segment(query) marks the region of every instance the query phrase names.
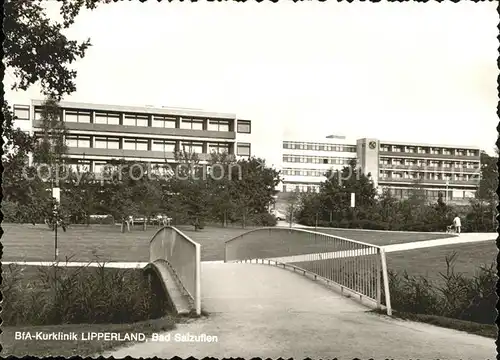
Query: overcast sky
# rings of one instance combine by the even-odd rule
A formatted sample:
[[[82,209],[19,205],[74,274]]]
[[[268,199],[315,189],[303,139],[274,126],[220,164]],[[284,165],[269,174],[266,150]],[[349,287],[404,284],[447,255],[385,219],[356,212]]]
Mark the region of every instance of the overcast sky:
[[[497,26],[499,20],[493,3],[341,3],[333,2],[277,3],[142,3],[136,1],[113,3],[82,13],[68,33],[69,37],[83,40],[90,36],[93,45],[75,67],[78,72],[77,91],[63,100],[124,105],[155,105],[188,107],[225,112],[234,112],[253,121],[253,154],[266,157],[270,163],[279,164],[280,140],[284,137],[320,138],[329,134],[342,134],[353,138],[372,137],[387,140],[472,145],[492,152],[497,135],[496,128]],[[26,103],[32,98],[40,98],[37,87],[25,93],[6,93],[9,103]]]

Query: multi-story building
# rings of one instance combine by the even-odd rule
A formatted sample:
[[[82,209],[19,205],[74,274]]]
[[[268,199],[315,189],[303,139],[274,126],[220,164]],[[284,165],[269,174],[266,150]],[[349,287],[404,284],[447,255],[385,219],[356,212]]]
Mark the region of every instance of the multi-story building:
[[[283,192],[308,191],[318,191],[320,183],[325,180],[325,175],[328,170],[339,170],[348,165],[351,160],[356,157],[356,147],[353,142],[348,140],[343,136],[330,135],[326,138],[306,141],[298,139],[283,141],[282,166],[281,170],[283,179],[282,188]]]
[[[202,163],[208,160],[212,152],[226,152],[237,157],[249,157],[251,153],[251,121],[238,119],[235,114],[208,112],[194,109],[172,108],[137,107],[65,102],[60,102],[61,115],[68,133],[66,140],[68,147],[67,162],[73,166],[80,165],[98,173],[110,159],[121,159],[159,164],[174,160],[175,151],[180,150],[197,153]],[[32,100],[31,105],[25,106],[14,105],[14,115],[18,117],[15,124],[23,130],[35,134],[41,130],[41,113],[43,101]]]
[[[448,202],[462,203],[475,196],[475,192],[479,184],[480,174],[480,149],[475,147],[452,145],[443,145],[404,143],[365,138],[357,140],[357,163],[364,174],[370,174],[375,186],[380,189],[387,188],[391,194],[399,198],[407,198],[412,188],[418,187],[424,191],[428,200],[436,200],[440,192]]]
[[[384,188],[397,198],[407,198],[413,189],[417,187],[424,191],[428,201],[436,201],[440,192],[446,201],[457,203],[466,202],[474,196],[479,183],[480,167],[480,149],[466,146],[401,143],[366,138],[351,142],[342,137],[329,136],[321,141],[307,141],[291,140],[283,141],[283,161],[282,166],[283,192],[308,191],[318,191],[320,183],[326,180],[325,173],[329,170],[337,171],[348,165],[350,160],[354,158],[362,173],[368,175],[380,194]]]

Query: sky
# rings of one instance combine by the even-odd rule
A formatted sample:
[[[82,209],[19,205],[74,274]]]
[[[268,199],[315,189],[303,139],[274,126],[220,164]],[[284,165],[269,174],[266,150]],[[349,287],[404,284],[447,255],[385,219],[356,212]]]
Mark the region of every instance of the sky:
[[[82,12],[67,33],[69,38],[83,40],[90,38],[93,45],[73,67],[78,71],[76,92],[62,100],[69,101],[124,105],[153,105],[198,108],[213,111],[237,113],[238,117],[252,120],[252,154],[266,158],[269,164],[279,165],[282,138],[318,139],[330,134],[344,135],[353,139],[369,137],[393,141],[478,146],[492,154],[497,136],[497,25],[499,21],[494,2],[424,3],[317,2],[289,3],[142,3],[135,1],[102,5],[95,10]],[[31,98],[40,98],[39,89],[35,85],[26,92],[6,92],[8,103],[28,103]],[[56,14],[57,2],[47,4],[49,14]],[[6,84],[11,84],[13,79],[6,77]]]

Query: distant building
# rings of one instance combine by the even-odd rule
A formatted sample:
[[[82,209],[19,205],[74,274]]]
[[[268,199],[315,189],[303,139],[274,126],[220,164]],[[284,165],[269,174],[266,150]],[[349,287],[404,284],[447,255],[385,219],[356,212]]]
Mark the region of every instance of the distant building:
[[[311,139],[307,140],[293,139],[283,141],[282,152],[282,164],[281,168],[283,180],[282,187],[282,192],[298,192],[318,191],[320,183],[325,180],[325,174],[329,169],[340,170],[356,157],[356,145],[351,141],[342,136],[338,136],[330,135],[329,137],[320,139]]]
[[[208,112],[194,109],[141,107],[65,102],[59,102],[62,112],[61,116],[68,131],[66,141],[68,148],[67,162],[72,166],[80,165],[98,173],[110,159],[121,159],[161,164],[174,158],[174,151],[181,150],[198,153],[202,163],[209,159],[211,152],[227,152],[236,156],[246,158],[251,155],[251,121],[239,119],[235,114]],[[25,131],[36,135],[41,129],[41,112],[43,101],[33,99],[30,105],[14,105],[14,113],[18,118],[15,125]]]
[[[479,183],[480,175],[480,148],[457,145],[443,145],[408,143],[386,141],[365,138],[357,141],[357,153],[358,165],[366,175],[370,173],[375,186],[380,189],[388,189],[391,194],[399,198],[407,198],[412,188],[417,186],[424,190],[428,200],[436,200],[441,192],[444,200],[457,203],[464,203],[474,196]]]
[[[296,139],[283,141],[282,170],[283,181],[282,192],[313,192],[318,191],[320,183],[326,180],[325,173],[329,170],[337,171],[348,165],[351,159],[356,159],[357,167],[372,180],[379,193],[386,189],[395,197],[404,199],[408,197],[412,188],[419,187],[430,201],[437,200],[440,192],[448,202],[464,203],[474,196],[479,183],[480,167],[480,148],[455,145],[442,145],[402,143],[367,138],[351,141],[341,137],[329,136],[321,140],[309,141]]]

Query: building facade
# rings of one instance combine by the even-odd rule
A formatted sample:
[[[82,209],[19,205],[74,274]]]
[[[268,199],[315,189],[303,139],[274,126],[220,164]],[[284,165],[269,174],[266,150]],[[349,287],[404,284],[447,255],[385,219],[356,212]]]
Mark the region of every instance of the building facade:
[[[325,180],[325,175],[328,170],[339,170],[348,165],[351,160],[356,157],[356,145],[342,136],[329,135],[326,139],[313,139],[306,141],[298,139],[283,141],[282,152],[282,165],[281,169],[283,181],[282,186],[282,192],[298,192],[318,191],[320,183]]]
[[[318,191],[320,183],[325,180],[325,173],[329,170],[337,171],[348,165],[350,160],[355,158],[358,167],[362,173],[369,176],[380,194],[385,188],[394,196],[402,199],[407,198],[416,187],[425,192],[426,198],[430,201],[436,201],[440,192],[446,201],[457,203],[467,203],[469,199],[475,196],[475,192],[479,184],[480,172],[480,149],[466,146],[401,143],[368,138],[359,139],[354,142],[341,137],[330,136],[320,141],[310,141],[288,140],[283,142],[283,152],[282,173],[283,179],[282,192]]]
[[[398,198],[407,198],[411,190],[416,186],[424,191],[428,200],[437,200],[440,192],[448,202],[465,203],[474,196],[480,180],[480,148],[455,145],[446,145],[424,144],[395,142],[364,138],[357,140],[357,154],[358,164],[364,174],[370,174],[375,185],[379,189],[388,189],[392,195]]]
[[[99,173],[106,163],[113,159],[121,159],[159,164],[175,160],[175,151],[183,150],[198,154],[202,164],[209,159],[212,152],[233,154],[238,158],[251,156],[251,121],[238,119],[235,114],[207,112],[201,110],[174,108],[137,107],[66,102],[59,102],[62,111],[61,116],[67,130],[66,143],[68,147],[67,161],[70,166],[80,166]],[[17,118],[15,125],[25,131],[35,135],[42,129],[41,114],[43,101],[33,99],[30,105],[14,105],[14,114]]]

